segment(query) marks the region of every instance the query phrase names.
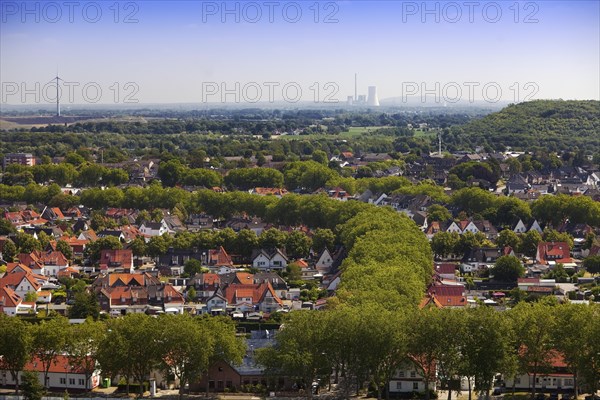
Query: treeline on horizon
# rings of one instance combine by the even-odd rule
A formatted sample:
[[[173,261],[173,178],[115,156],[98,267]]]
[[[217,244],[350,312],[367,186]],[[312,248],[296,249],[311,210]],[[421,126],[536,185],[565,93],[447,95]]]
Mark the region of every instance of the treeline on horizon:
[[[1,134],[8,151],[31,151],[37,155],[64,156],[71,149],[82,147],[117,147],[129,150],[132,154],[156,156],[159,148],[171,152],[188,151],[200,145],[205,146],[208,154],[226,156],[241,155],[247,149],[257,150],[255,143],[262,143],[256,136],[264,138],[260,150],[278,153],[269,137],[276,131],[283,132],[300,131],[300,141],[303,134],[318,134],[321,149],[326,145],[342,151],[359,151],[382,152],[406,151],[406,144],[416,141],[409,148],[426,152],[437,149],[437,132],[427,137],[415,137],[415,131],[406,128],[408,123],[418,128],[419,124],[427,123],[427,129],[439,130],[442,135],[444,149],[448,151],[472,151],[479,146],[489,151],[502,151],[509,147],[515,150],[556,152],[580,150],[591,156],[600,152],[600,117],[600,101],[537,100],[508,106],[501,111],[489,114],[450,113],[446,110],[408,111],[389,114],[374,111],[360,112],[313,110],[302,110],[293,112],[277,110],[239,110],[232,114],[210,114],[206,112],[190,112],[181,117],[152,119],[145,121],[100,121],[76,123],[68,126],[58,125],[29,129],[19,129]],[[382,128],[357,137],[348,137],[344,143],[336,143],[338,134],[351,127],[378,127]],[[294,155],[310,154],[293,150]],[[39,143],[39,147],[32,147],[30,143]]]
[[[591,100],[586,101],[537,100],[518,104],[511,105],[498,112],[490,114],[480,119],[475,119],[461,126],[455,126],[444,136],[444,140],[458,146],[468,147],[479,146],[488,146],[501,151],[508,147],[518,150],[544,149],[548,152],[556,152],[568,149],[572,150],[579,149],[589,154],[597,154],[600,150],[600,101]]]

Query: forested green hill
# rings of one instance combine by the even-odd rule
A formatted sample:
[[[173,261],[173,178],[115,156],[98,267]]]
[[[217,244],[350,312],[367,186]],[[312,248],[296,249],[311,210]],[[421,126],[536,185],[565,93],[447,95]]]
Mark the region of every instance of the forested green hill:
[[[501,150],[507,146],[517,149],[527,150],[542,149],[548,151],[571,150],[577,147],[591,154],[600,152],[600,101],[538,100],[524,103],[510,105],[502,110],[461,126],[453,128],[446,140],[457,147],[470,148],[477,146],[489,146],[496,150]]]

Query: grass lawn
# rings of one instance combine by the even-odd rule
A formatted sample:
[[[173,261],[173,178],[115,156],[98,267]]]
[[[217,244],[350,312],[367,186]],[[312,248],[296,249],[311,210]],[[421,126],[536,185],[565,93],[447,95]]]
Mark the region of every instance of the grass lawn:
[[[437,135],[437,131],[435,130],[429,131],[425,131],[418,129],[416,129],[412,132],[414,132],[414,137],[436,137]]]
[[[380,126],[372,126],[368,127],[350,127],[348,131],[342,132],[338,134],[333,135],[329,135],[325,133],[321,134],[299,135],[285,135],[277,137],[278,139],[291,140],[306,140],[329,139],[342,139],[355,138],[360,136],[366,133],[371,132],[380,128],[385,128]]]

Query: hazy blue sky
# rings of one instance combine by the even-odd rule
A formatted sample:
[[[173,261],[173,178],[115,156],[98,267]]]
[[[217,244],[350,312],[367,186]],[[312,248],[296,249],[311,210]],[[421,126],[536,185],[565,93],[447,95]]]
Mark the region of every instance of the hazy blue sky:
[[[411,93],[421,95],[425,85],[431,92],[426,99],[433,101],[436,92],[442,100],[469,100],[469,84],[475,99],[495,99],[499,87],[504,101],[523,101],[529,93],[535,98],[600,99],[600,2],[596,1],[472,2],[348,1],[326,2],[303,1],[211,2],[191,1],[83,2],[28,2],[25,10],[23,3],[1,0],[0,68],[3,103],[21,104],[24,87],[34,91],[36,81],[43,87],[59,71],[62,79],[80,84],[74,88],[74,103],[84,103],[98,97],[98,103],[124,103],[128,94],[142,103],[221,102],[223,85],[233,91],[224,98],[228,101],[269,101],[270,86],[276,100],[282,100],[284,84],[288,101],[295,99],[297,90],[301,91],[303,100],[345,99],[354,93],[354,72],[358,73],[359,94],[366,94],[368,85],[377,85],[380,99]],[[54,94],[50,86],[47,94],[40,94],[40,103],[46,103]],[[24,99],[27,104],[35,103],[35,95],[29,93]],[[69,102],[66,89],[61,96],[63,103]],[[87,83],[86,98],[82,87]]]

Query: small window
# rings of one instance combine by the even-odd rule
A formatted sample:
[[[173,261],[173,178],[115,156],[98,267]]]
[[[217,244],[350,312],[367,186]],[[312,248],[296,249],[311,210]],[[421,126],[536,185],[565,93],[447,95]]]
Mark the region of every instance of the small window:
[[[66,378],[60,378],[60,383],[61,385],[65,385],[66,383]]]
[[[410,373],[410,377],[413,378],[417,377],[416,376],[416,371],[411,371]]]
[[[83,379],[78,379],[78,383],[79,385],[83,385],[85,384],[85,380]]]
[[[398,377],[400,378],[404,378],[405,376],[405,372],[403,371],[398,371]]]
[[[419,383],[417,382],[413,382],[413,390],[418,391],[419,389]]]
[[[402,382],[396,382],[396,390],[402,390]]]
[[[69,378],[69,384],[71,385],[75,385],[75,378]]]

